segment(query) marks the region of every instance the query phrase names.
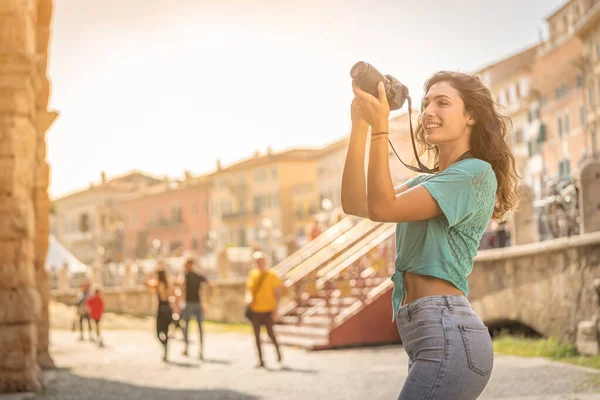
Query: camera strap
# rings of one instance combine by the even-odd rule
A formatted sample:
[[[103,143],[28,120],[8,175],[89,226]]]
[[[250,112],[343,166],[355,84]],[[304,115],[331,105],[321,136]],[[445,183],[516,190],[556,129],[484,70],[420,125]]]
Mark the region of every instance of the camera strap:
[[[411,139],[413,150],[417,163],[418,167],[414,167],[403,162],[396,151],[388,136],[388,141],[393,151],[400,162],[407,168],[415,172],[434,174],[439,172],[439,167],[430,168],[426,166],[420,161],[416,147],[414,136],[411,112],[412,114],[412,104],[410,96],[407,96],[408,106],[409,122]],[[470,150],[461,155],[454,163],[462,160],[470,158],[474,158],[474,153]]]

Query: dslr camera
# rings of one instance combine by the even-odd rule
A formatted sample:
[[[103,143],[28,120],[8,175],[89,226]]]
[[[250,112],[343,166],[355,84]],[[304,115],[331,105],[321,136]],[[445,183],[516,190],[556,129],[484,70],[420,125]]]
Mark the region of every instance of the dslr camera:
[[[388,102],[391,110],[398,110],[403,106],[409,94],[408,88],[391,75],[384,75],[371,65],[363,61],[359,61],[351,68],[350,75],[357,87],[366,92],[371,94],[376,97],[379,97],[377,86],[380,81],[383,81]]]

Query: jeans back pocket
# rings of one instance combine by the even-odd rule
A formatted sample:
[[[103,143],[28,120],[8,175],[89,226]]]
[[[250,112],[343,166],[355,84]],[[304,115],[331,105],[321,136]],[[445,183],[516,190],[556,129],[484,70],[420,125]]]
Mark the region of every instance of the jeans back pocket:
[[[459,325],[466,352],[469,368],[474,372],[482,376],[486,376],[492,371],[494,355],[491,338],[487,327],[462,324]]]

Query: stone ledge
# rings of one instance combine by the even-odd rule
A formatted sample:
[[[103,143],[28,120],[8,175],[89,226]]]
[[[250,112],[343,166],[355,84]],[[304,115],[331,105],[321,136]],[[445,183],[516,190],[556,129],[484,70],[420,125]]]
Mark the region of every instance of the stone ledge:
[[[522,245],[495,249],[484,250],[480,251],[474,259],[475,263],[479,262],[504,260],[522,257],[534,256],[540,253],[545,253],[563,251],[570,248],[583,247],[594,245],[600,245],[600,231],[586,234],[574,236],[567,238],[562,238]]]

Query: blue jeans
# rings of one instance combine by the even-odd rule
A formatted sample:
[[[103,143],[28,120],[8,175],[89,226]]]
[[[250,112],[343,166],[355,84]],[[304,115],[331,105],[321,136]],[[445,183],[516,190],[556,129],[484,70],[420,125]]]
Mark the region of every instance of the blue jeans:
[[[204,318],[202,304],[199,302],[188,302],[183,310],[182,314],[182,318],[185,322],[184,333],[184,340],[186,344],[186,350],[188,343],[188,333],[189,323],[193,315],[196,319],[199,327],[199,340],[200,352],[202,352],[203,346],[203,337],[202,322]]]
[[[491,375],[494,357],[491,337],[487,328],[473,309],[466,297],[458,295],[450,296],[430,296],[421,298],[401,307],[395,317],[403,345],[409,357],[409,373],[397,400],[465,400],[476,399],[484,389]]]

